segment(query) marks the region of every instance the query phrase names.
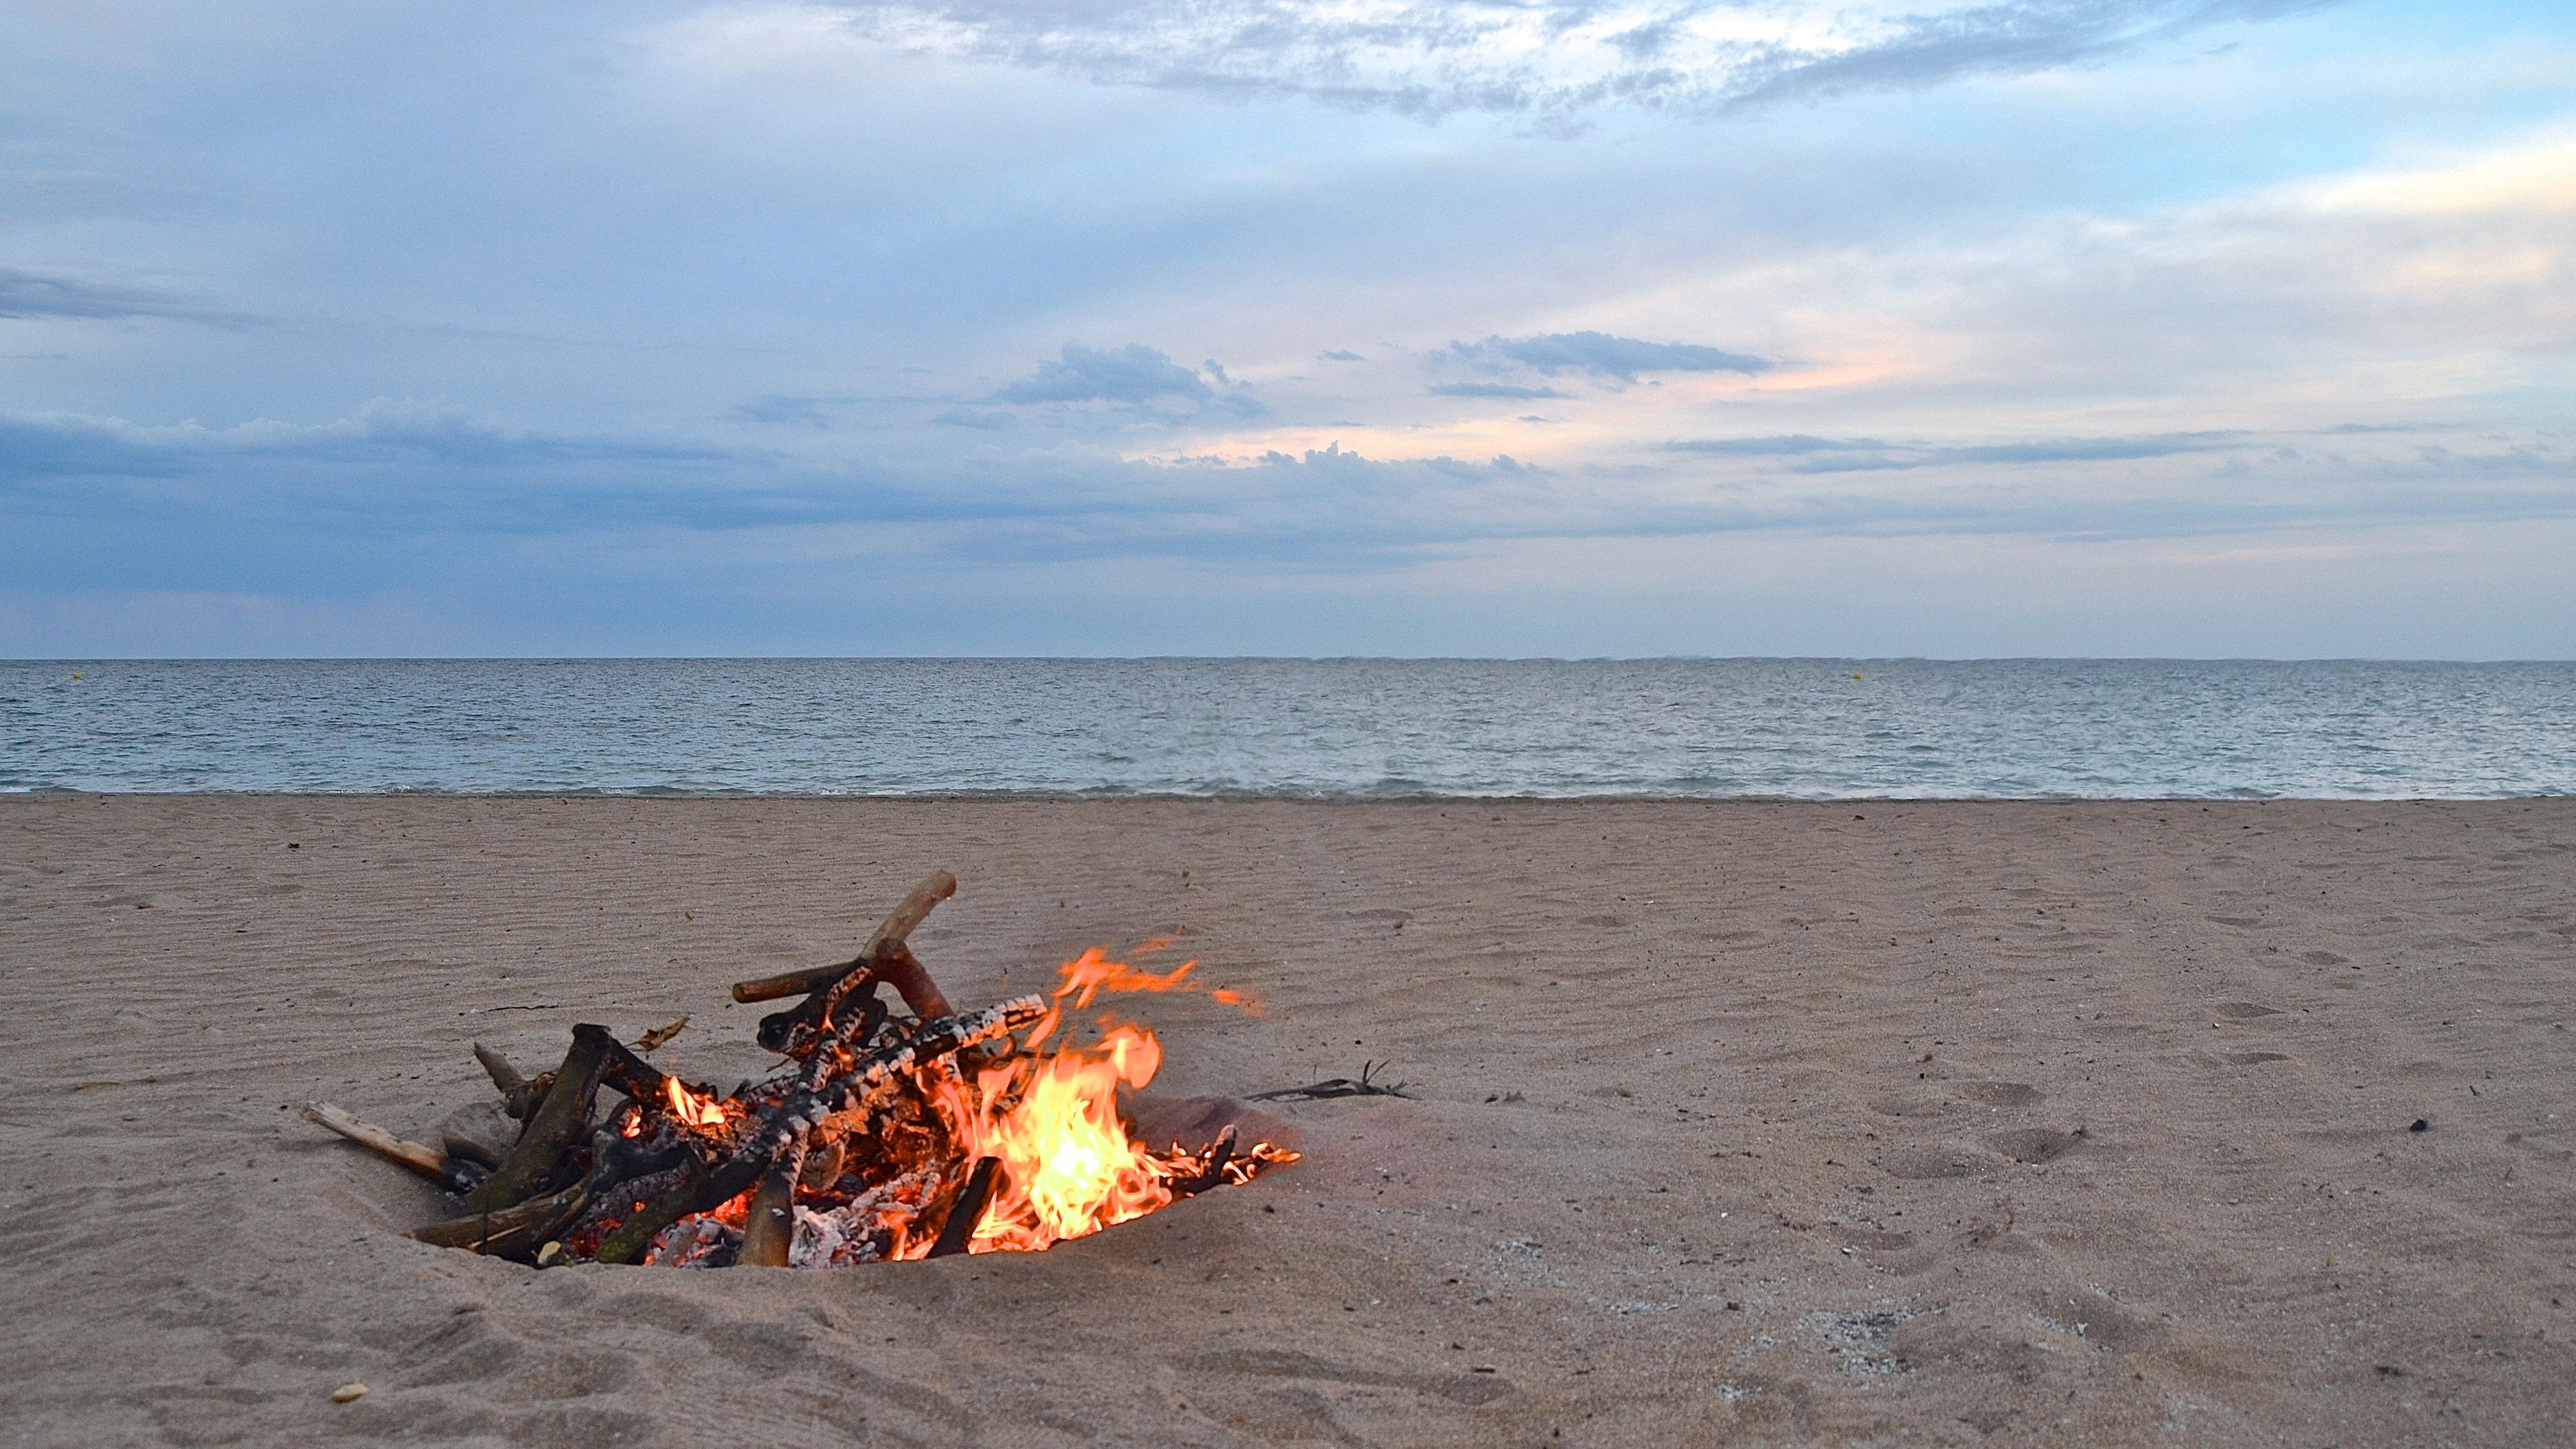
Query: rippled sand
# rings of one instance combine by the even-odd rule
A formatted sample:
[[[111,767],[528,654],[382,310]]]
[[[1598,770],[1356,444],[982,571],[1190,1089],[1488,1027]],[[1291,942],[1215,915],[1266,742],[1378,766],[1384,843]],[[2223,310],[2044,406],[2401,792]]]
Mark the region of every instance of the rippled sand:
[[[2576,804],[1353,804],[51,796],[0,800],[0,1074],[5,1074],[0,1440],[21,1444],[228,1443],[721,1444],[2547,1443],[2576,1413]],[[1207,976],[1267,1000],[1257,1019],[1196,996],[1143,1003],[1170,1048],[1162,1091],[1236,1095],[1386,1066],[1413,1096],[1288,1106],[1310,1155],[1299,1167],[1048,1253],[830,1272],[524,1269],[399,1238],[437,1210],[427,1186],[294,1118],[317,1095],[413,1135],[488,1094],[468,1042],[550,1061],[579,1019],[637,1032],[692,1013],[664,1060],[702,1078],[760,1069],[730,980],[847,955],[894,896],[934,865],[962,880],[915,946],[961,1005],[1044,982],[1062,957],[1177,930]]]

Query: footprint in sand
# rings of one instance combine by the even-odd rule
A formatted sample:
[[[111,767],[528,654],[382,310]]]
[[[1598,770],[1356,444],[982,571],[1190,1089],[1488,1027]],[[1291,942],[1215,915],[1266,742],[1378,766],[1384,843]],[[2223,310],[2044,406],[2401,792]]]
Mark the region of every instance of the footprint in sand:
[[[2085,1139],[2079,1134],[2048,1128],[2032,1128],[1993,1135],[1986,1139],[1991,1147],[2020,1163],[2035,1164],[2051,1161],[2082,1143]]]

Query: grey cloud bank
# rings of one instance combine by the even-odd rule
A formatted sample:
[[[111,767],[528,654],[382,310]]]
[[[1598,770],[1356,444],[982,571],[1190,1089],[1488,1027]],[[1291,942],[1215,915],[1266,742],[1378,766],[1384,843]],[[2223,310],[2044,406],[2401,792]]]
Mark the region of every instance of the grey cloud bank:
[[[2120,438],[2056,439],[1981,445],[1903,445],[1868,439],[1830,439],[1799,435],[1781,437],[1676,441],[1662,445],[1666,451],[1716,456],[1795,458],[1794,468],[1811,473],[1903,470],[1965,464],[2014,464],[2138,460],[2217,451],[2245,446],[2249,437],[2239,430]]]
[[[236,325],[249,319],[165,288],[0,267],[0,319],[71,319],[168,318]]]

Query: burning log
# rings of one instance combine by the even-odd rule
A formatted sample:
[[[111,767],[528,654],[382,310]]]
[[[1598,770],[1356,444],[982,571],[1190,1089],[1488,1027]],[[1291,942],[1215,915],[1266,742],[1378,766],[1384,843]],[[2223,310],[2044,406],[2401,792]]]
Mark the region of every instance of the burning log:
[[[826,1190],[841,1179],[848,1157],[841,1142],[836,1139],[809,1149],[800,1183],[802,1187],[814,1191]]]
[[[745,1266],[787,1267],[794,1227],[793,1198],[805,1156],[805,1145],[801,1137],[772,1165],[750,1201],[736,1263]]]
[[[934,1258],[955,1255],[966,1251],[998,1175],[1001,1160],[993,1155],[978,1158],[967,1181],[956,1197],[938,1236],[926,1257]]]
[[[692,1212],[706,1185],[706,1169],[702,1160],[692,1155],[686,1164],[682,1180],[675,1188],[649,1201],[602,1239],[591,1260],[607,1264],[633,1263],[658,1235]]]
[[[850,963],[735,985],[746,1002],[805,992],[804,1002],[762,1020],[759,1039],[790,1059],[777,1074],[718,1095],[653,1066],[638,1054],[670,1040],[679,1022],[623,1045],[602,1026],[581,1024],[559,1069],[530,1079],[494,1050],[474,1049],[522,1131],[506,1154],[456,1137],[441,1151],[403,1142],[334,1110],[314,1118],[457,1193],[452,1217],[414,1232],[419,1240],[548,1265],[564,1262],[809,1266],[1047,1247],[1297,1158],[1268,1140],[1241,1148],[1234,1122],[1211,1120],[1209,1103],[1192,1103],[1190,1123],[1160,1112],[1173,1143],[1158,1152],[1118,1096],[1151,1080],[1162,1049],[1141,1027],[1114,1026],[1097,1045],[1076,1045],[1061,1018],[1100,991],[1177,990],[1194,963],[1157,976],[1090,952],[1067,964],[1053,1000],[1029,995],[974,1012],[955,1011],[904,939],[956,883],[943,871],[913,890]],[[892,1014],[877,986],[892,985],[912,1014]]]
[[[1225,1175],[1238,1142],[1238,1128],[1229,1122],[1209,1149],[1205,1162],[1198,1172],[1185,1179],[1175,1179],[1171,1186],[1176,1196],[1192,1195],[1226,1183]]]

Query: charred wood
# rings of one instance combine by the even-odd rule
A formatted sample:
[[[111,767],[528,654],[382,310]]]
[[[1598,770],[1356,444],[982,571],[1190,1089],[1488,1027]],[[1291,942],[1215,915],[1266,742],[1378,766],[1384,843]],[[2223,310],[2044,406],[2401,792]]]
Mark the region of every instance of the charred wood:
[[[566,1150],[587,1133],[600,1080],[615,1040],[604,1027],[583,1023],[574,1027],[574,1042],[543,1101],[527,1119],[527,1127],[499,1168],[466,1198],[466,1207],[481,1213],[509,1207],[544,1190],[559,1173]]]
[[[529,1257],[578,1216],[589,1199],[590,1185],[586,1182],[500,1210],[473,1214],[414,1230],[407,1235],[436,1246],[459,1247],[494,1256]]]
[[[862,1040],[873,1033],[888,1015],[885,1006],[873,993],[874,981],[863,972],[844,979],[847,990],[837,987],[814,993],[794,1008],[762,1017],[754,1037],[764,1049],[792,1055],[808,1049],[813,1034],[833,1025],[836,1012],[846,1016],[847,1001],[855,995],[859,1014],[858,1029],[844,1034]]]
[[[1228,1123],[1208,1150],[1205,1163],[1200,1172],[1188,1179],[1175,1179],[1169,1185],[1175,1196],[1189,1196],[1226,1184],[1225,1172],[1237,1147],[1238,1131],[1234,1124]]]
[[[705,1188],[707,1176],[704,1162],[692,1153],[681,1182],[628,1217],[603,1239],[592,1260],[600,1263],[621,1264],[634,1262],[663,1230],[690,1213],[702,1210],[696,1205]]]
[[[999,1177],[1000,1158],[987,1155],[977,1160],[965,1184],[956,1196],[935,1242],[925,1256],[936,1258],[965,1252],[971,1243],[975,1229]]]
[[[1373,1080],[1374,1073],[1387,1064],[1375,1062],[1364,1062],[1359,1079],[1335,1078],[1303,1086],[1290,1087],[1252,1094],[1244,1100],[1267,1101],[1319,1100],[1356,1096],[1385,1096],[1406,1097],[1409,1083],[1386,1084]]]
[[[847,1158],[846,1149],[840,1141],[836,1140],[809,1149],[803,1171],[799,1180],[802,1187],[809,1191],[820,1191],[830,1188],[843,1174]]]
[[[594,1197],[605,1196],[616,1186],[680,1168],[695,1155],[685,1144],[674,1144],[657,1148],[604,1131],[594,1136],[594,1166],[590,1178]]]
[[[601,1082],[635,1101],[649,1105],[660,1103],[666,1098],[666,1074],[646,1062],[631,1049],[611,1038],[603,1049]]]

